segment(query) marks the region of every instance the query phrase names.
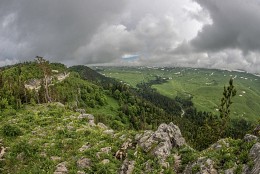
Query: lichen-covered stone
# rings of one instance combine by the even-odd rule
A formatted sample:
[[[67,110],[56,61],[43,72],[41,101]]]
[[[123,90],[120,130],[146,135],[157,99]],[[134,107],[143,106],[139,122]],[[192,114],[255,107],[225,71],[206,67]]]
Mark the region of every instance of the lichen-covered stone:
[[[250,153],[249,153],[252,158],[254,161],[254,165],[250,173],[253,174],[259,174],[260,172],[260,144],[258,141],[257,143],[253,145],[254,146],[250,149]]]

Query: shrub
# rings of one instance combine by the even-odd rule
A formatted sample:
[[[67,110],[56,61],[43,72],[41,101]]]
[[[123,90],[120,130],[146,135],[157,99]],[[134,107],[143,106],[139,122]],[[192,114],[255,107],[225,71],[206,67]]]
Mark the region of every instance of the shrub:
[[[22,132],[19,127],[18,127],[14,125],[6,124],[2,127],[2,131],[3,135],[11,137],[15,137],[23,134],[22,133]]]

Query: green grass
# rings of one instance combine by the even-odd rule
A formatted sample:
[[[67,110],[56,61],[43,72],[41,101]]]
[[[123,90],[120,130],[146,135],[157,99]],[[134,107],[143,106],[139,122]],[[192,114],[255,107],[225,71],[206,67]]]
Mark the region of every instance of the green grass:
[[[97,172],[102,169],[98,167],[98,166],[102,160],[106,158],[110,160],[110,173],[116,173],[122,162],[114,158],[113,154],[118,150],[123,142],[123,140],[117,138],[117,141],[114,141],[114,137],[103,133],[102,129],[90,127],[86,120],[77,118],[79,114],[65,108],[52,104],[41,104],[43,105],[27,106],[23,109],[9,115],[1,115],[0,137],[4,146],[9,148],[5,156],[5,161],[1,161],[0,164],[1,173],[53,173],[55,170],[58,163],[65,161],[68,163],[67,167],[70,173],[77,173],[78,169],[76,164],[77,160],[83,157],[90,158],[93,164],[92,169],[85,172]],[[107,155],[102,155],[101,159],[96,158],[96,154],[102,147],[112,147],[111,152]],[[83,152],[79,152],[79,148],[88,142],[91,146],[91,148]],[[126,133],[126,131],[121,131],[116,135],[119,136]],[[50,159],[55,156],[60,157],[57,161]],[[132,130],[126,135],[131,135]]]
[[[180,68],[162,68],[128,67],[102,67],[103,69],[101,73],[114,78],[118,79],[135,87],[138,83],[152,79],[156,76],[159,76],[172,79],[166,83],[152,86],[154,88],[163,95],[173,98],[177,96],[187,96],[191,95],[193,98],[192,100],[199,111],[205,111],[212,112],[216,114],[222,95],[224,85],[228,86],[228,82],[231,77],[236,77],[234,80],[234,84],[237,90],[237,94],[233,101],[234,103],[231,108],[231,116],[234,118],[244,118],[252,121],[256,121],[260,119],[260,78],[251,74],[243,72],[208,69]]]

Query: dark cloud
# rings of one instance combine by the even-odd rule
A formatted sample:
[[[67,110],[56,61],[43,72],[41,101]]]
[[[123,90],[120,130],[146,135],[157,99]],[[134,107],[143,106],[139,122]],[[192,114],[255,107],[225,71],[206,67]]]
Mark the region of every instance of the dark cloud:
[[[258,0],[229,0],[225,1],[207,0],[194,0],[202,6],[202,8],[208,10],[209,13],[212,20],[212,24],[205,25],[195,38],[191,42],[192,45],[200,51],[217,51],[229,48],[237,49],[241,49],[245,54],[249,51],[259,50],[260,48],[260,9],[260,4]]]
[[[147,65],[188,66],[194,67],[244,69],[253,72],[260,72],[259,50],[260,46],[260,3],[256,0],[229,0],[225,1],[207,0],[134,0],[62,0],[0,0],[0,65],[11,64],[18,61],[31,60],[37,55],[43,56],[49,60],[62,62],[68,65],[77,64],[90,64],[103,63],[118,64],[122,63],[121,56],[126,55],[139,55],[139,59],[133,63],[137,65]]]
[[[3,45],[1,49],[2,57],[9,58],[19,57],[23,60],[36,55],[40,55],[49,57],[53,57],[57,60],[76,59],[72,56],[76,49],[90,41],[93,35],[104,22],[110,22],[116,19],[118,14],[123,10],[125,2],[124,0],[111,0],[105,4],[103,0],[78,0],[76,1],[66,0],[4,0],[0,4],[0,18],[2,25],[0,32],[0,40]],[[15,52],[9,53],[8,48],[14,47]],[[4,51],[7,54],[3,54]]]

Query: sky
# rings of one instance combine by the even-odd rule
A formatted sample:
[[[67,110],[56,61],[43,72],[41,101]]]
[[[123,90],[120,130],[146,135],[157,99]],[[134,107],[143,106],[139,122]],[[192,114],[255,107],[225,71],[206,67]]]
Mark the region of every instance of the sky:
[[[42,56],[52,62],[60,62],[69,66],[79,64],[89,65],[93,64],[116,65],[128,65],[167,66],[197,67],[238,70],[243,70],[253,73],[260,73],[260,0],[254,0],[130,0],[32,0],[0,0],[0,66],[31,60],[38,56]],[[133,55],[139,57],[135,61],[125,62],[124,58]]]

